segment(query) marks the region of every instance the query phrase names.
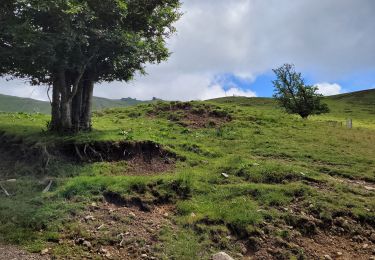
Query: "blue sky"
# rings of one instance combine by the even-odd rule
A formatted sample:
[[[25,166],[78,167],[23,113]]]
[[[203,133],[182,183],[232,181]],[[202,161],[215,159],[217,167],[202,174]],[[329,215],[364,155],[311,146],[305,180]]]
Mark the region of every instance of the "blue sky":
[[[269,97],[273,95],[273,86],[272,82],[275,78],[273,71],[269,71],[265,73],[258,76],[254,79],[245,79],[237,76],[230,73],[223,74],[216,76],[214,82],[220,82],[226,91],[227,90],[234,86],[246,90],[251,90],[255,92],[258,96],[265,97]],[[314,85],[320,82],[326,82],[330,84],[334,84],[335,83],[341,86],[341,92],[349,92],[362,90],[366,89],[375,88],[375,70],[364,71],[347,75],[332,82],[327,81],[323,78],[306,73],[304,77],[306,81],[306,84],[310,84]]]
[[[296,70],[302,72],[308,84],[313,84],[318,86],[322,94],[329,95],[375,87],[375,0],[331,0],[327,1],[303,0],[183,0],[182,11],[184,15],[176,25],[177,34],[166,41],[172,54],[168,61],[158,65],[146,65],[147,76],[136,76],[132,82],[116,82],[99,85],[95,88],[95,95],[110,98],[132,97],[145,100],[154,97],[170,100],[208,99],[227,95],[250,96],[271,96],[273,92],[272,82],[273,76],[272,69],[286,63],[296,64]],[[19,80],[7,82],[0,78],[0,93],[47,100],[46,87],[31,87]]]

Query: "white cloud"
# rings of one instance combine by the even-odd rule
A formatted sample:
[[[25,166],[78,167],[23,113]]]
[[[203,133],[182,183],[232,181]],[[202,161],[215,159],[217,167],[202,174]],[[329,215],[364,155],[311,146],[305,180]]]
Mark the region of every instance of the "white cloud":
[[[340,94],[342,93],[342,88],[339,84],[333,83],[335,84],[325,83],[319,83],[315,85],[318,87],[318,91],[317,92],[325,96],[328,96]]]
[[[6,79],[2,78],[0,78],[0,93],[7,95],[16,96],[27,98],[29,98],[46,101],[48,98],[47,94],[46,94],[48,87],[44,86],[30,86],[27,81],[18,79],[18,80],[7,81]]]
[[[130,96],[142,99],[147,99],[153,96],[165,99],[198,99],[206,96],[211,90],[216,76],[222,74],[231,74],[249,78],[253,80],[259,75],[286,62],[294,63],[298,71],[306,72],[318,82],[338,82],[347,75],[375,68],[375,17],[373,13],[375,6],[375,0],[332,0],[328,1],[300,0],[184,0],[183,10],[185,14],[176,25],[179,32],[168,41],[169,48],[173,54],[169,61],[158,65],[147,66],[148,76],[138,78],[129,84],[116,82],[111,84],[104,84],[96,88],[95,95],[113,98],[118,98]],[[13,91],[17,94],[23,94],[21,90]],[[235,89],[241,90],[241,86],[234,86]]]

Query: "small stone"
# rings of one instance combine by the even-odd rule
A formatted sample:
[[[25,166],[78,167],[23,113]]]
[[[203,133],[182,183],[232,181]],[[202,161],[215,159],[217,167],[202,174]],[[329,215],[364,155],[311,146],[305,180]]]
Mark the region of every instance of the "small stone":
[[[130,217],[135,218],[136,218],[136,214],[132,212],[130,212],[129,215]]]
[[[168,216],[169,218],[169,214],[167,212],[162,215],[167,218]]]
[[[229,175],[225,173],[222,173],[221,175],[226,178],[229,178]]]
[[[93,202],[94,203],[91,203],[92,208],[93,207],[97,207],[98,206],[97,203]]]
[[[91,215],[89,215],[85,217],[85,220],[88,221],[93,221],[96,219]]]
[[[258,163],[254,163],[251,165],[256,166],[260,166],[260,164]]]
[[[370,240],[375,243],[375,233],[372,233],[370,237]]]
[[[368,244],[364,244],[362,247],[363,249],[367,249],[369,245]]]
[[[193,212],[189,215],[193,218],[197,217],[195,216],[197,215]]]
[[[224,252],[220,252],[212,256],[212,260],[234,260],[234,259]]]
[[[361,243],[362,242],[364,242],[364,239],[359,235],[353,237],[353,241]]]
[[[81,244],[84,246],[88,248],[91,248],[92,246],[90,242],[89,241],[85,241]]]
[[[324,255],[324,259],[329,260],[333,260],[331,256],[329,255]]]
[[[41,250],[41,253],[39,254],[44,255],[48,254],[49,250],[48,248]]]
[[[335,253],[338,255],[336,256],[342,256],[343,254],[343,253],[339,251],[340,252]]]
[[[148,255],[147,254],[143,254],[142,253],[141,258],[148,258]]]
[[[98,227],[97,226],[97,230],[101,230],[105,225],[106,224],[103,224]]]

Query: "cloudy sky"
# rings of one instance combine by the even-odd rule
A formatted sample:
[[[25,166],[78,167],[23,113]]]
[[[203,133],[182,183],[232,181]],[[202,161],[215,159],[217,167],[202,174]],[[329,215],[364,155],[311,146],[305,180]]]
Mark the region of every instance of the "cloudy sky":
[[[375,0],[212,0],[185,0],[183,6],[184,15],[176,25],[178,33],[168,41],[169,48],[173,53],[169,61],[159,65],[151,65],[147,67],[148,76],[136,77],[134,81],[128,83],[120,82],[98,85],[94,95],[111,98],[131,97],[141,99],[156,97],[169,100],[181,100],[206,99],[228,95],[255,96],[271,96],[273,91],[272,83],[273,77],[272,69],[285,63],[293,63],[303,74],[308,84],[318,84],[321,94],[330,95],[375,87]],[[46,98],[45,87],[31,87],[23,81],[6,81],[0,78],[0,93],[42,99]]]

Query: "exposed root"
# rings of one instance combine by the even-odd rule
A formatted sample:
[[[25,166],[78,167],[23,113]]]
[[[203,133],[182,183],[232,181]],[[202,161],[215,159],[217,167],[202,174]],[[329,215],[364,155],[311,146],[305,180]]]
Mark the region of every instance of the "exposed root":
[[[9,197],[11,196],[5,188],[0,184],[0,187],[8,198]]]

